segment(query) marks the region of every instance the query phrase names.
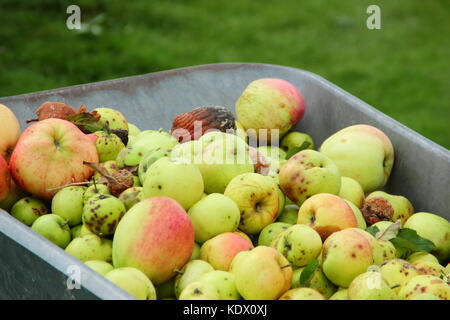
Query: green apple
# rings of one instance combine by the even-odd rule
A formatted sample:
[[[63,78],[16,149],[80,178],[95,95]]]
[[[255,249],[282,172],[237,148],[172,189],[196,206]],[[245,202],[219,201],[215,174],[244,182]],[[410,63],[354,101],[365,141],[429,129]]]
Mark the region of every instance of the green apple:
[[[101,107],[93,110],[93,111],[97,112],[98,115],[100,115],[99,123],[104,127],[106,127],[106,122],[110,123],[109,124],[109,128],[112,129],[122,129],[127,130],[129,129],[127,120],[123,115],[122,113],[118,111],[111,108],[105,107]]]
[[[316,290],[323,295],[327,299],[331,297],[335,293],[337,289],[335,285],[330,281],[326,277],[322,270],[320,266],[315,269],[310,278],[306,283],[300,284],[300,278],[302,273],[305,269],[305,267],[299,268],[293,271],[291,283],[291,288],[308,287]]]
[[[438,259],[436,257],[429,253],[421,251],[419,251],[411,254],[407,259],[407,260],[409,263],[413,263],[427,261],[437,263],[439,263]]]
[[[116,285],[124,290],[134,297],[139,300],[156,300],[156,291],[154,286],[152,283],[144,273],[138,269],[131,267],[122,267],[113,270],[107,273],[105,277]]]
[[[128,122],[128,135],[131,136],[138,136],[141,132],[141,131],[137,126],[133,124]]]
[[[189,209],[188,214],[194,226],[195,234],[195,239],[198,243],[202,243],[222,233],[235,231],[239,225],[240,219],[240,213],[239,208],[233,200],[222,194],[214,193],[207,196],[196,203]]]
[[[285,151],[288,159],[293,155],[303,150],[309,149],[314,150],[314,143],[312,139],[308,134],[294,131],[288,133],[281,139],[281,143],[280,145],[281,149]]]
[[[348,200],[344,199],[346,203],[350,206],[354,214],[357,221],[357,227],[364,230],[367,228],[367,225],[363,215],[359,208],[352,202]]]
[[[418,234],[418,235],[433,242],[436,248],[430,253],[434,254],[439,261],[444,262],[450,260],[450,222],[444,218],[435,214],[424,212],[418,212],[411,216],[404,225],[404,228],[414,229]]]
[[[100,260],[89,260],[91,261],[86,261],[85,264],[96,272],[104,276],[106,274],[114,269],[112,265],[110,263]]]
[[[190,260],[190,261],[195,260],[200,258],[200,252],[201,246],[197,243],[195,241],[194,246],[194,248],[192,252],[192,254]]]
[[[62,189],[57,192],[52,200],[51,208],[53,214],[60,215],[63,219],[68,221],[69,226],[75,226],[81,223],[84,203],[84,195],[86,191],[87,187],[77,186],[72,186]]]
[[[88,200],[95,196],[102,195],[110,195],[110,191],[107,185],[103,184],[97,184],[97,183],[88,187],[85,192],[83,198],[83,207],[88,201]]]
[[[345,288],[341,288],[332,295],[328,300],[349,300],[348,293],[348,289]]]
[[[266,226],[274,222],[278,216],[280,201],[279,199],[278,188],[271,178],[255,173],[246,173],[237,176],[232,179],[225,190],[224,195],[232,199],[238,206],[241,213],[241,217],[239,229],[248,234],[257,234]]]
[[[125,148],[125,146],[121,139],[116,135],[112,133],[108,133],[104,131],[98,131],[93,134],[96,136],[95,143],[100,162],[104,162],[108,161],[115,160],[120,151]]]
[[[390,287],[383,279],[381,273],[376,271],[369,271],[364,273],[357,276],[351,283],[348,289],[348,296],[350,300],[397,300],[397,297],[395,293]]]
[[[174,285],[175,295],[178,299],[183,290],[191,283],[197,281],[202,275],[206,273],[214,270],[214,268],[208,263],[202,260],[192,260],[187,263],[181,270],[177,276],[176,276]]]
[[[393,222],[400,220],[402,224],[414,213],[414,209],[410,201],[406,198],[402,196],[392,195],[382,191],[376,191],[369,194],[365,199],[362,211],[366,221],[371,225],[373,221],[377,221],[380,216]]]
[[[322,269],[328,279],[336,285],[343,287],[348,287],[354,278],[366,271],[369,266],[373,264],[372,242],[368,239],[372,236],[363,230],[354,228],[349,228],[333,233],[327,238],[323,244],[322,261]]]
[[[409,300],[441,300],[438,297],[432,294],[424,293],[425,294],[419,294],[414,296]]]
[[[0,209],[2,209],[8,212],[10,212],[14,204],[21,199],[27,196],[28,196],[28,194],[17,186],[17,185],[12,178],[11,181],[11,187],[9,192],[4,199],[0,201]]]
[[[140,160],[139,165],[138,174],[141,184],[144,184],[146,174],[151,165],[158,160],[163,157],[171,157],[171,155],[172,149],[168,148],[157,148],[150,151]]]
[[[393,260],[386,261],[381,264],[380,271],[383,278],[387,283],[397,294],[403,286],[411,279],[419,275],[419,273],[413,265],[404,260],[400,259],[391,259]]]
[[[290,224],[297,224],[299,208],[298,206],[294,204],[289,204],[291,205],[285,205],[283,209],[279,215],[278,216],[277,220],[278,222],[282,222]]]
[[[360,124],[347,127],[337,132],[325,140],[322,144],[319,150],[334,162],[342,176],[350,177],[358,182],[365,192],[370,192],[383,187],[386,183],[390,175],[394,161],[394,150],[391,142],[387,136],[381,131],[373,126]]]
[[[125,205],[117,198],[111,195],[99,195],[90,198],[84,207],[82,216],[83,224],[91,231],[96,234],[101,236],[112,235],[114,232],[121,218],[122,218],[126,211]]]
[[[65,249],[66,252],[78,259],[84,262],[91,260],[100,260],[108,262],[112,261],[112,244],[111,240],[107,239],[103,239],[98,236],[94,234],[89,234],[73,239]]]
[[[285,223],[281,222],[275,222],[268,225],[262,229],[259,235],[258,240],[258,245],[261,246],[271,246],[271,244],[275,237],[282,232],[289,228],[292,224]]]
[[[363,205],[365,197],[364,191],[359,183],[355,180],[351,178],[342,176],[341,179],[341,187],[340,191],[338,195],[342,198],[351,202],[358,208],[361,209]]]
[[[71,232],[69,227],[64,219],[59,216],[55,214],[47,214],[42,216],[41,216],[34,221],[31,228],[36,232],[40,234],[56,245],[64,249],[70,243],[71,239]]]
[[[172,298],[175,299],[175,277],[172,277],[172,278],[156,286],[155,287],[157,296],[159,300]]]
[[[312,228],[306,225],[297,224],[292,226],[291,226],[285,231],[281,235],[278,241],[276,249],[288,260],[292,267],[296,268],[305,266],[315,259],[320,253],[322,249],[322,241],[320,235]]]
[[[154,162],[147,172],[143,188],[145,198],[154,197],[169,197],[179,202],[184,209],[187,210],[200,200],[204,191],[204,185],[201,172],[195,165],[171,159],[167,157],[164,157]]]
[[[27,225],[31,226],[35,221],[39,217],[49,213],[49,211],[45,202],[35,197],[25,197],[16,202],[11,209],[11,215],[18,220]]]
[[[388,240],[381,239],[377,239],[373,248],[374,263],[375,265],[379,265],[385,261],[395,259],[397,255],[396,254],[396,249],[394,245]]]
[[[437,297],[441,300],[450,300],[450,286],[443,280],[437,277],[430,275],[419,275],[409,280],[403,287],[399,292],[400,299],[409,300],[420,294],[426,293],[431,294]]]
[[[217,270],[211,271],[204,274],[197,280],[200,282],[205,282],[211,284],[216,288],[219,295],[219,300],[240,300],[240,295],[236,287],[235,279],[234,275],[229,272]]]
[[[205,282],[196,281],[189,284],[181,293],[178,300],[219,300],[220,296],[215,286],[209,283]]]
[[[276,300],[289,289],[291,284],[292,270],[291,266],[284,256],[274,249],[266,246],[259,246],[249,251],[244,251],[237,254],[233,260],[229,271],[235,276],[236,286],[242,297],[247,300]]]
[[[125,148],[121,150],[116,159],[118,167],[122,168],[126,166],[134,166],[139,165],[140,161],[146,154],[152,150],[159,148],[172,148],[179,143],[175,138],[168,133],[161,130],[145,130],[140,133],[136,138],[136,140],[133,145]]]
[[[141,187],[131,187],[133,188],[129,188],[124,191],[119,195],[118,199],[122,201],[127,211],[136,204],[144,199],[143,188]]]
[[[312,150],[303,150],[291,157],[286,164],[282,166],[279,175],[280,186],[284,194],[292,201],[300,206],[305,200],[314,195],[321,193],[339,194],[341,183],[341,177],[337,166],[325,154]]]
[[[254,165],[251,159],[248,145],[241,139],[235,135],[219,132],[211,132],[204,135],[198,140],[201,145],[200,150],[195,150],[198,144],[192,144],[194,152],[191,156],[195,165],[200,169],[205,185],[205,192],[209,194],[212,193],[224,193],[225,189],[232,179],[241,174],[254,172]]]
[[[84,226],[81,224],[76,226],[75,226],[71,228],[71,237],[72,239],[76,238],[80,235],[81,229]]]
[[[310,288],[295,288],[289,290],[282,295],[279,299],[280,300],[326,300],[324,296],[321,293],[314,289]]]

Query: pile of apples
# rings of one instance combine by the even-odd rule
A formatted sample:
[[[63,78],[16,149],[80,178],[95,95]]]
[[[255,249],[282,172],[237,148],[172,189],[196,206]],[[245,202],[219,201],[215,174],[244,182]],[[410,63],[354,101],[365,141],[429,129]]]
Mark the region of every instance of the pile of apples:
[[[316,151],[312,137],[305,133],[290,131],[303,117],[305,110],[304,97],[292,83],[281,79],[264,78],[252,81],[237,100],[234,130],[203,130],[198,138],[180,142],[179,135],[161,130],[141,130],[127,120],[120,111],[105,107],[94,109],[95,130],[87,130],[64,115],[41,117],[21,134],[18,121],[9,108],[0,104],[0,207],[20,221],[138,299],[223,300],[357,300],[450,299],[450,222],[435,213],[415,212],[410,200],[400,195],[392,195],[382,190],[389,178],[394,162],[394,148],[388,136],[371,125],[359,124],[344,128],[327,138]],[[193,119],[183,114],[177,121],[182,124]],[[201,123],[207,126],[221,121],[206,120]]]

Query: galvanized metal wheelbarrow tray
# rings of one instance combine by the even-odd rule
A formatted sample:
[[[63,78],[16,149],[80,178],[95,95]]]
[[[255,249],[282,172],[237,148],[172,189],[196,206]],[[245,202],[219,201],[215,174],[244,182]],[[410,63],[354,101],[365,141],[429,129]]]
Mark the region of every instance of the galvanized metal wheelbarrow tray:
[[[450,219],[450,151],[420,135],[319,76],[307,71],[277,65],[237,63],[196,66],[148,74],[9,97],[0,98],[0,102],[11,108],[19,118],[23,130],[26,119],[32,118],[37,107],[45,101],[59,101],[77,107],[85,103],[89,109],[102,106],[108,106],[118,109],[133,123],[144,129],[170,129],[172,117],[195,107],[209,105],[223,105],[234,111],[234,103],[250,81],[264,77],[273,77],[286,79],[296,85],[305,97],[307,110],[304,117],[294,130],[310,133],[318,146],[328,136],[340,129],[353,124],[364,123],[378,127],[390,137],[395,149],[395,162],[391,177],[385,190],[391,193],[404,195],[412,201],[416,211],[428,211]],[[131,299],[132,297],[21,223],[17,221],[4,211],[0,212],[0,299]],[[75,280],[78,273],[73,270],[81,271],[81,287],[77,290]]]

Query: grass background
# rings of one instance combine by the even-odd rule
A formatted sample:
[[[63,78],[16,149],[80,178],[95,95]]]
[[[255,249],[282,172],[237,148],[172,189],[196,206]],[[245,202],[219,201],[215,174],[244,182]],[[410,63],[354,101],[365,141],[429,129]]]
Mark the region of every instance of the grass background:
[[[322,76],[392,117],[445,147],[450,149],[450,0],[400,0],[396,1],[354,0],[339,1],[325,0],[146,0],[121,1],[117,0],[81,1],[30,0],[24,1],[0,0],[0,97],[193,65],[220,62],[256,62],[278,64],[306,69]],[[65,23],[68,16],[66,9],[71,3],[81,6],[82,23],[97,21],[92,28],[83,33],[66,29]],[[382,30],[370,30],[366,29],[367,6],[375,3],[381,7]],[[99,26],[102,32],[95,33]]]

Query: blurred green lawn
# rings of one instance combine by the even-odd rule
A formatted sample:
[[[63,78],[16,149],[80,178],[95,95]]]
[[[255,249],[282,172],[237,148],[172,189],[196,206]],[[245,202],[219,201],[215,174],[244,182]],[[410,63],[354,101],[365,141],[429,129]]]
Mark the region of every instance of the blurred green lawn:
[[[30,0],[26,1],[0,0],[0,96],[6,96],[193,65],[220,62],[257,62],[287,65],[315,72],[406,125],[447,148],[450,148],[450,0],[404,0],[400,1],[350,0],[342,1],[302,0],[188,0],[78,1]],[[82,12],[82,22],[88,22],[102,14],[104,20],[100,25],[103,31],[98,36],[91,32],[83,34],[66,29],[66,7],[71,4],[79,4]],[[377,4],[381,7],[382,30],[368,30],[366,26],[368,4]]]

